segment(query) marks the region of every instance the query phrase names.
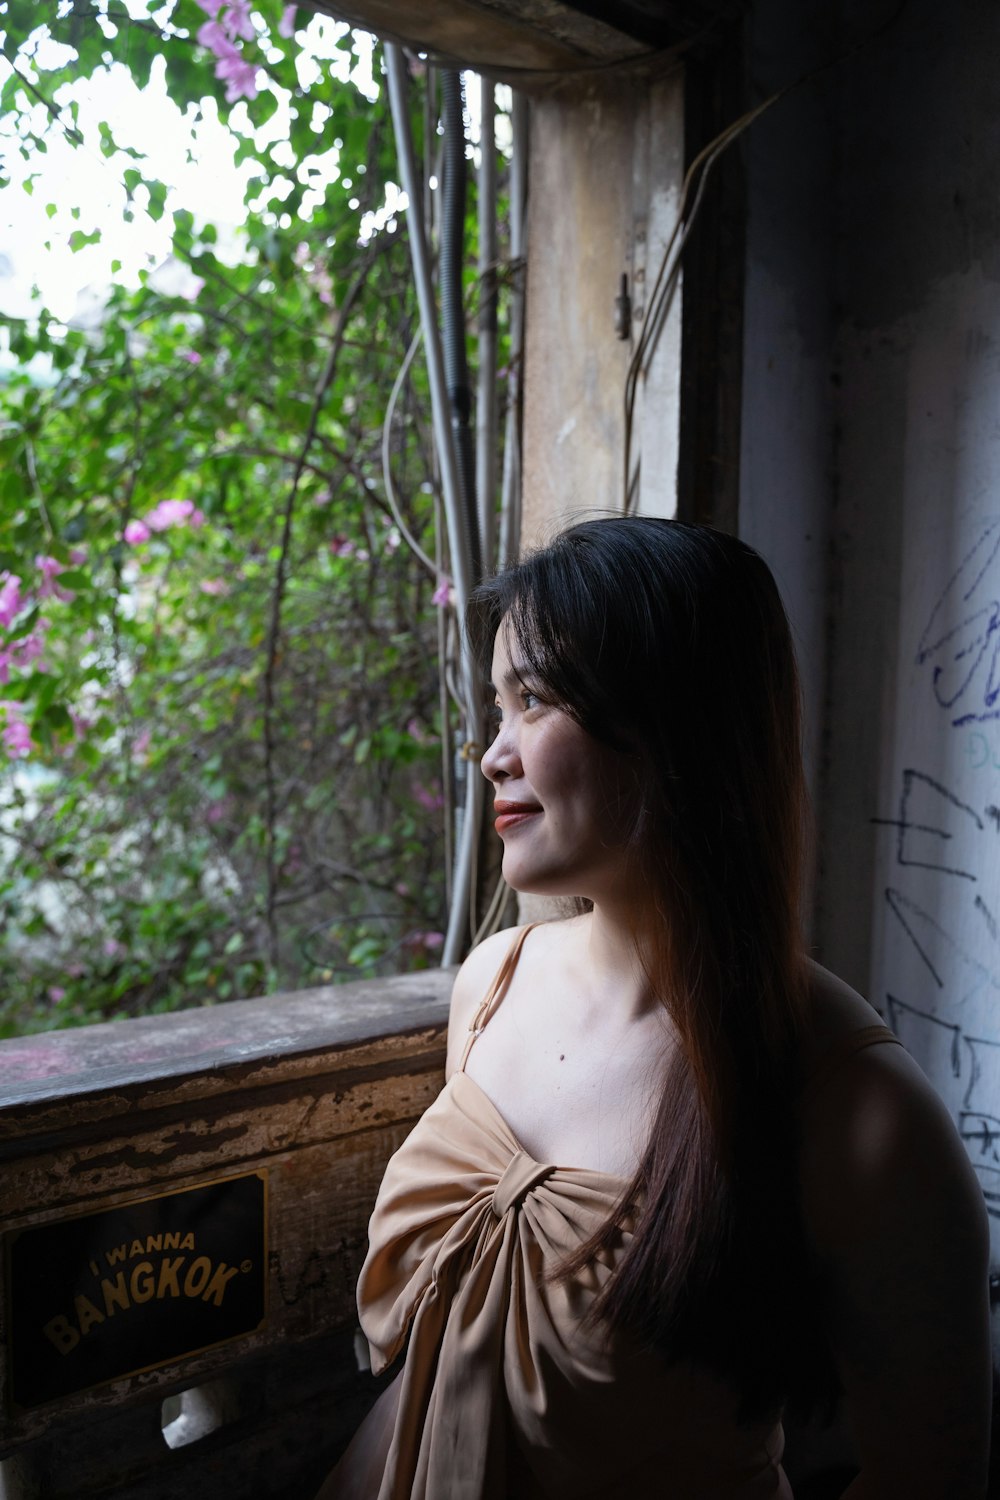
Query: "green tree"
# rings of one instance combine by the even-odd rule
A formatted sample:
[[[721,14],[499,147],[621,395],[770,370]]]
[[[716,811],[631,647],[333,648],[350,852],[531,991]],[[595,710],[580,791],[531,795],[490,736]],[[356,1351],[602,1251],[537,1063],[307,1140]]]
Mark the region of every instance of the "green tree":
[[[421,362],[411,363],[388,428],[395,511],[383,480],[382,445],[388,395],[417,329],[404,226],[386,196],[396,165],[384,91],[343,81],[364,66],[370,41],[344,31],[328,62],[304,64],[290,6],[180,1],[159,6],[11,1],[0,9],[8,74],[0,93],[6,142],[31,162],[59,128],[121,169],[124,213],[171,217],[174,278],[144,275],[139,286],[114,285],[96,327],[67,330],[41,304],[30,320],[6,320],[15,367],[0,382],[0,838],[0,1033],[133,1014],[435,962],[444,913],[441,695],[437,669],[444,565],[436,552],[437,483]],[[138,149],[102,123],[97,142],[82,138],[73,86],[122,61],[141,87],[162,67],[170,96],[195,119],[214,108],[235,136],[235,161],[253,163],[242,250],[236,263],[221,251],[218,228],[179,206]],[[53,226],[83,246],[98,232],[71,202],[52,205]],[[340,172],[317,192],[319,151],[334,150]],[[401,534],[400,521],[433,565],[416,560]],[[288,129],[266,136],[277,110]]]

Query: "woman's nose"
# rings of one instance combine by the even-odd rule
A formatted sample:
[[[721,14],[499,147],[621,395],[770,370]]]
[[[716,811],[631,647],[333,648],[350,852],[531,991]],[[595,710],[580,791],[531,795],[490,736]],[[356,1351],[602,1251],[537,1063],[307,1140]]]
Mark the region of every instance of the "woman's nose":
[[[512,775],[517,761],[517,751],[515,738],[510,728],[501,723],[496,737],[481,758],[480,764],[483,774],[490,782],[497,783]]]

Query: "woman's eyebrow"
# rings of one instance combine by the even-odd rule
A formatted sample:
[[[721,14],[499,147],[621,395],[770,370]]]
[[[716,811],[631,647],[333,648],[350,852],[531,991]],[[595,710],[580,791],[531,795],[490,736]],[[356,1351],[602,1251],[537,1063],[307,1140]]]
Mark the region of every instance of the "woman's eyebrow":
[[[502,685],[509,689],[526,685],[526,680],[534,677],[535,675],[530,665],[513,665],[503,674]],[[486,691],[496,694],[499,690],[495,682],[491,679],[486,682]]]

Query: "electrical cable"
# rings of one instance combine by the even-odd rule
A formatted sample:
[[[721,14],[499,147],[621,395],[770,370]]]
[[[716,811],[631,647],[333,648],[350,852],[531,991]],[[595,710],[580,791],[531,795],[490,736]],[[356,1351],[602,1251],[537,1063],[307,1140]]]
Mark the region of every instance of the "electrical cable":
[[[410,550],[436,579],[440,576],[438,568],[411,534],[404,520],[398,503],[392,478],[390,445],[392,421],[398,396],[422,337],[422,331],[418,329],[409,346],[392,388],[383,423],[381,454],[384,486],[387,502],[397,527]]]
[[[664,250],[634,352],[630,361],[625,384],[625,415],[623,508],[628,513],[638,480],[638,467],[633,475],[631,460],[635,401],[640,374],[645,374],[657,344],[678,279],[685,246],[696,221],[710,172],[725,150],[754,122],[798,84],[791,84],[773,94],[731,124],[697,154],[685,174],[677,218]],[[698,182],[690,211],[687,205],[693,186]]]
[[[496,930],[511,890],[501,873],[483,919],[473,937],[473,948]]]

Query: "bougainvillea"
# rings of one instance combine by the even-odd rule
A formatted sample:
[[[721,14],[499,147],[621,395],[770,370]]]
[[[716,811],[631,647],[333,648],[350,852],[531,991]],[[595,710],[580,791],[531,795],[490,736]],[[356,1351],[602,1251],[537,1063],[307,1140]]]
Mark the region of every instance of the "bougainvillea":
[[[169,0],[141,15],[105,0],[12,4],[0,7],[11,71],[0,95],[8,137],[26,158],[44,147],[45,130],[74,130],[73,84],[123,61],[140,87],[162,66],[171,98],[195,117],[211,109],[234,131],[235,165],[252,161],[246,221],[234,250],[155,178],[140,150],[103,126],[96,144],[124,182],[123,212],[172,219],[170,275],[109,286],[90,326],[64,327],[40,303],[29,318],[5,319],[13,363],[0,372],[0,917],[1,1032],[103,1018],[438,962],[444,916],[442,764],[436,651],[439,613],[451,600],[450,579],[414,561],[384,491],[381,450],[387,396],[415,330],[416,316],[384,92],[348,82],[370,55],[370,42],[327,19],[307,70],[300,52],[308,11],[245,0]],[[394,484],[406,529],[433,558],[437,487],[423,379],[415,363],[398,399],[389,435]],[[53,233],[73,225],[80,208],[70,200],[52,206]],[[332,152],[337,166],[317,192],[317,153]],[[39,49],[40,28],[63,48]]]

